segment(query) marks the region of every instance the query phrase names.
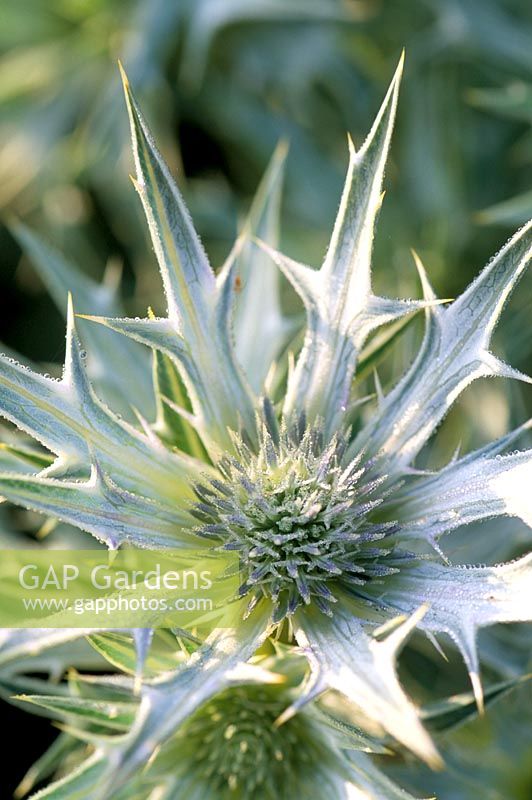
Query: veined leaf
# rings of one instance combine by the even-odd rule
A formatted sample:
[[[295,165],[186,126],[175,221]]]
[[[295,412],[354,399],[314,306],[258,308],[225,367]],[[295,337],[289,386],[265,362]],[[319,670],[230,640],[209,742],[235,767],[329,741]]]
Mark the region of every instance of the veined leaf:
[[[106,475],[94,467],[89,481],[70,481],[31,475],[0,474],[0,492],[7,499],[32,510],[60,519],[92,534],[113,550],[127,543],[143,548],[152,547],[178,548],[188,542],[188,546],[197,546],[197,540],[188,530],[193,520],[176,506],[170,507],[120,488]]]
[[[383,641],[376,641],[365,632],[359,619],[349,613],[347,609],[337,607],[331,619],[311,608],[296,613],[294,621],[296,638],[300,647],[305,648],[316,662],[314,683],[306,698],[302,698],[293,708],[329,688],[339,691],[357,705],[368,717],[430,764],[436,766],[440,764],[440,758],[430,738],[420,723],[417,711],[401,689],[395,673],[395,657],[405,639],[420,620],[425,609],[418,611]]]
[[[234,272],[236,253],[232,253],[219,276],[215,278],[176,185],[156,148],[147,126],[136,104],[126,78],[123,73],[125,93],[130,119],[137,178],[135,185],[143,204],[160,268],[167,302],[168,319],[144,321],[144,325],[134,320],[115,320],[101,317],[96,320],[155,348],[163,350],[178,363],[197,421],[197,428],[207,445],[232,448],[228,429],[239,430],[243,428],[251,438],[256,439],[254,399],[235,360],[231,338],[230,321],[235,276]]]
[[[402,568],[399,574],[390,576],[387,581],[385,591],[379,591],[379,602],[409,615],[422,603],[428,604],[428,611],[418,624],[421,629],[434,633],[445,633],[449,635],[461,652],[469,672],[478,706],[482,707],[482,693],[476,644],[477,628],[501,622],[532,621],[532,554],[512,562],[494,567],[452,567],[433,562],[421,562]]]
[[[128,423],[115,415],[97,398],[86,376],[83,355],[76,336],[73,310],[70,305],[67,333],[67,349],[63,378],[58,381],[34,373],[7,359],[0,358],[0,413],[16,425],[31,435],[59,457],[52,469],[56,474],[77,474],[87,472],[92,461],[96,459],[104,472],[109,471],[115,481],[132,488],[142,485],[146,493],[156,497],[174,500],[179,493],[185,492],[193,474],[199,475],[203,467],[189,457],[170,452],[153,436],[141,433]]]
[[[425,337],[420,352],[403,378],[383,400],[378,412],[356,439],[349,451],[353,454],[366,447],[370,452],[385,455],[388,469],[393,465],[399,467],[408,463],[415,457],[461,392],[474,380],[481,377],[501,376],[530,380],[490,354],[488,350],[493,329],[512,290],[532,257],[532,221],[514,236],[459,298],[447,307],[430,305],[427,309],[427,323]],[[436,300],[418,259],[426,300]]]
[[[289,418],[303,412],[309,421],[324,419],[326,433],[330,435],[338,426],[346,410],[357,357],[368,335],[379,326],[408,314],[423,305],[412,301],[393,301],[373,295],[371,289],[371,257],[375,219],[380,207],[383,175],[393,126],[402,67],[402,58],[392,83],[366,142],[358,154],[350,141],[350,162],[339,211],[325,260],[320,270],[316,271],[292,260],[262,244],[301,296],[307,310],[307,331],[304,344],[295,369],[288,382],[284,413]]]
[[[474,521],[502,515],[519,517],[532,528],[532,509],[528,495],[528,487],[532,486],[532,450],[521,451],[501,456],[500,451],[507,448],[530,425],[528,424],[496,442],[469,454],[432,475],[410,482],[394,496],[392,504],[399,508],[401,523],[398,538],[422,537],[432,542],[441,534]]]

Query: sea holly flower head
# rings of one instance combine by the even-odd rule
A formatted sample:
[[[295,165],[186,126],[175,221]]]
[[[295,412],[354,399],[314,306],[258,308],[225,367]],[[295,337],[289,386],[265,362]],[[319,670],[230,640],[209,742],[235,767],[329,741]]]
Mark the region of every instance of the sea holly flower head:
[[[344,694],[376,725],[434,766],[441,763],[436,749],[396,676],[394,659],[410,633],[419,627],[437,644],[437,634],[450,635],[465,659],[479,707],[482,696],[475,636],[478,628],[498,622],[529,620],[532,615],[532,565],[530,556],[494,567],[454,566],[444,556],[437,540],[463,524],[507,514],[532,524],[527,492],[532,476],[532,453],[514,446],[528,425],[429,474],[416,470],[414,461],[460,393],[476,378],[498,376],[529,380],[490,352],[491,335],[505,303],[532,255],[532,225],[521,228],[456,300],[442,305],[435,297],[421,263],[417,260],[424,300],[394,300],[374,295],[371,279],[371,254],[375,219],[382,201],[382,180],[392,133],[402,67],[401,62],[368,137],[358,152],[351,143],[345,187],[325,260],[319,271],[294,261],[275,249],[275,222],[284,154],[280,149],[274,156],[242,234],[218,275],[214,275],[177,187],[155,144],[125,78],[136,171],[135,185],[144,207],[163,281],[167,315],[133,319],[106,312],[92,319],[93,342],[100,346],[94,322],[153,349],[156,418],[143,408],[123,419],[102,402],[89,377],[69,307],[65,371],[59,383],[3,358],[0,373],[1,413],[57,456],[40,475],[5,473],[0,476],[0,491],[6,499],[79,526],[112,548],[128,545],[147,547],[203,546],[237,551],[241,565],[241,622],[234,631],[215,631],[162,693],[145,693],[134,729],[123,748],[112,747],[105,763],[120,786],[201,705],[220,690],[234,665],[248,660],[269,634],[289,620],[289,632],[312,667],[304,689],[281,715],[285,723],[328,688]],[[426,318],[425,336],[416,360],[387,395],[379,389],[377,409],[364,424],[353,425],[358,409],[352,383],[367,340],[380,327],[405,319],[422,309]],[[308,315],[304,339],[284,382],[280,355],[292,327],[280,310],[278,267],[300,295]],[[65,274],[63,265],[24,231],[20,233],[48,273]],[[107,341],[109,367],[124,375],[124,351]],[[252,340],[260,351],[265,337],[279,364],[253,358]],[[151,637],[137,633],[141,666]],[[284,388],[281,403],[272,403],[273,386]],[[80,292],[83,306],[90,293],[84,283]]]
[[[141,767],[125,778],[123,774],[114,775],[106,768],[106,752],[96,750],[89,760],[84,758],[86,743],[95,741],[99,735],[107,741],[107,749],[124,749],[136,718],[143,716],[146,697],[150,694],[162,702],[178,678],[179,672],[164,673],[144,682],[140,697],[133,695],[131,678],[70,674],[68,691],[59,695],[21,694],[17,699],[40,709],[42,713],[68,724],[68,735],[62,743],[62,753],[55,753],[53,745],[43,762],[44,771],[59,758],[68,758],[76,767],[68,777],[49,786],[40,797],[74,797],[81,789],[92,797],[112,796],[118,800],[136,797],[184,798],[188,797],[249,800],[259,797],[269,800],[305,796],[323,800],[331,797],[346,800],[415,800],[410,795],[379,771],[368,754],[387,754],[388,749],[339,711],[338,698],[332,697],[310,703],[297,715],[280,725],[283,713],[289,705],[304,674],[303,657],[280,645],[274,655],[263,655],[227,675],[222,688],[194,711],[167,739]],[[99,649],[109,656],[124,649],[126,640],[115,635],[102,636],[98,642]],[[33,769],[22,784],[28,788],[40,774]],[[162,658],[160,649],[151,664]],[[94,697],[97,688],[101,697]]]
[[[277,725],[277,720],[290,702],[288,693],[275,684],[261,684],[233,687],[214,697],[188,720],[179,731],[174,742],[175,760],[179,765],[182,780],[201,786],[206,796],[225,798],[243,797],[286,798],[306,792],[325,798],[328,792],[338,795],[357,773],[347,758],[343,759],[332,730],[310,714],[299,714],[284,725]]]
[[[300,606],[314,604],[325,614],[333,616],[333,605],[338,599],[331,589],[331,583],[347,590],[363,586],[367,581],[398,571],[392,562],[402,556],[398,553],[383,566],[382,559],[390,554],[383,541],[397,530],[394,521],[379,523],[371,522],[371,512],[381,504],[386,493],[382,491],[373,499],[386,479],[386,475],[375,476],[359,455],[343,468],[341,461],[347,443],[336,435],[325,445],[323,433],[316,427],[306,427],[303,421],[291,430],[277,428],[271,407],[267,406],[265,417],[273,427],[273,431],[264,423],[259,433],[259,447],[257,453],[235,438],[236,456],[227,457],[217,464],[221,476],[195,488],[199,501],[192,512],[203,524],[199,530],[199,534],[221,543],[221,549],[238,552],[244,577],[239,593],[250,598],[246,615],[264,598],[274,604],[271,622],[276,623],[292,616]]]

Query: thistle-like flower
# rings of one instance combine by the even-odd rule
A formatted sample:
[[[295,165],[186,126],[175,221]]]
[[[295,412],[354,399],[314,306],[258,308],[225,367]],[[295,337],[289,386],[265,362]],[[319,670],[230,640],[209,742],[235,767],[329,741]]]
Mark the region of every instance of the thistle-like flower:
[[[285,646],[279,645],[274,655],[262,656],[226,675],[220,691],[197,709],[151,757],[142,770],[136,770],[122,785],[105,775],[105,762],[98,750],[87,761],[85,743],[103,735],[116,746],[122,746],[135,719],[142,718],[143,704],[149,694],[156,703],[168,696],[179,674],[159,676],[144,683],[141,700],[133,695],[131,679],[71,674],[67,693],[45,695],[21,694],[16,699],[38,707],[42,713],[68,724],[68,735],[46,755],[42,771],[30,770],[21,785],[23,790],[67,758],[75,768],[66,781],[56,783],[36,797],[57,797],[52,792],[61,789],[68,798],[83,788],[87,796],[111,796],[117,800],[136,798],[244,798],[257,797],[272,800],[295,797],[336,798],[340,800],[415,800],[377,769],[368,755],[389,753],[386,747],[351,721],[342,710],[337,696],[311,702],[297,715],[281,726],[278,720],[293,698],[304,673],[304,659]],[[127,651],[127,638],[110,635],[98,642],[110,652]],[[152,660],[152,664],[162,663],[160,650]],[[469,711],[466,700],[464,717]]]
[[[237,551],[241,565],[241,624],[233,631],[215,631],[162,693],[146,693],[126,744],[98,744],[96,761],[118,791],[209,697],[218,692],[236,664],[247,661],[270,633],[283,626],[307,657],[312,670],[304,689],[280,715],[284,724],[328,688],[347,696],[375,725],[435,767],[441,760],[395,674],[395,655],[416,626],[431,638],[447,633],[464,656],[479,707],[483,703],[475,636],[479,626],[532,618],[532,565],[529,557],[495,567],[452,566],[437,545],[440,536],[470,522],[500,515],[516,516],[532,525],[527,489],[532,477],[531,451],[508,452],[524,428],[431,474],[415,470],[414,461],[462,390],[478,377],[500,376],[528,380],[489,352],[490,336],[507,298],[532,255],[532,225],[519,230],[461,296],[448,305],[437,302],[418,259],[424,301],[389,300],[372,293],[370,264],[374,224],[382,199],[382,179],[394,121],[401,70],[400,64],[369,136],[358,153],[351,144],[346,183],[326,258],[319,271],[299,264],[265,244],[278,196],[282,154],[276,154],[244,231],[219,274],[214,276],[177,188],[157,150],[125,79],[137,175],[134,182],[145,210],[164,285],[168,315],[141,319],[100,316],[93,320],[154,350],[157,417],[154,424],[138,410],[135,423],[116,416],[98,397],[90,383],[69,307],[66,364],[59,383],[3,359],[0,374],[1,412],[58,457],[40,475],[2,474],[0,492],[9,500],[63,520],[91,533],[108,546],[173,547],[201,542],[215,549]],[[415,362],[388,395],[378,391],[378,409],[361,425],[352,393],[356,366],[367,339],[377,328],[421,310],[426,314],[426,334]],[[274,261],[303,299],[307,314],[306,338],[284,383],[281,360],[275,365],[290,326],[281,314],[274,267]],[[113,350],[118,376],[128,370],[130,352]],[[146,652],[150,634],[137,634],[141,654]],[[24,231],[21,236],[36,251],[35,240]],[[235,288],[241,285],[234,312]]]

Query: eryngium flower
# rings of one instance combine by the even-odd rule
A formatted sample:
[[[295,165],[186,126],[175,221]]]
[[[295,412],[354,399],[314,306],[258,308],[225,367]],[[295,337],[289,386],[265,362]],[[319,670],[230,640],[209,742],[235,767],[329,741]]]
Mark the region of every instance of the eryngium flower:
[[[30,788],[35,779],[70,765],[70,776],[49,785],[41,797],[77,797],[81,789],[86,797],[111,797],[115,800],[155,798],[162,800],[253,800],[290,800],[295,797],[325,800],[415,800],[387,777],[371,761],[369,754],[386,754],[390,751],[349,719],[337,697],[331,694],[308,705],[284,724],[279,723],[304,674],[303,659],[290,648],[280,646],[276,655],[261,657],[233,672],[226,680],[226,686],[198,708],[143,765],[125,780],[106,771],[104,754],[97,750],[87,760],[85,744],[105,735],[108,745],[123,748],[128,728],[143,715],[147,695],[168,697],[179,676],[179,671],[144,681],[141,700],[133,695],[131,678],[71,674],[69,692],[58,695],[21,695],[16,698],[39,708],[45,715],[68,722],[68,731],[43,759],[42,769],[30,770],[20,788]],[[128,651],[125,637],[112,636],[99,642],[112,652],[113,646]]]
[[[323,435],[317,427],[307,428],[302,423],[291,431],[277,429],[271,408],[267,407],[266,417],[273,428],[273,433],[265,424],[259,432],[259,451],[255,453],[241,441],[235,440],[236,457],[226,457],[216,464],[224,480],[213,478],[208,484],[194,487],[199,499],[192,512],[203,523],[198,533],[215,541],[222,541],[221,549],[239,552],[244,580],[239,591],[240,596],[251,595],[245,616],[265,597],[274,603],[272,620],[274,624],[291,617],[300,606],[313,604],[328,616],[333,616],[332,604],[338,601],[330,586],[357,592],[369,581],[397,572],[396,564],[409,555],[400,551],[394,552],[381,545],[398,530],[394,521],[372,522],[371,512],[382,504],[387,492],[382,488],[386,475],[371,476],[371,464],[363,464],[361,455],[349,460],[347,467],[342,466],[342,457],[347,445],[335,436],[325,447]]]
[[[264,800],[288,800],[294,797],[311,797],[317,800],[381,797],[391,800],[395,797],[407,800],[409,796],[380,773],[361,749],[371,749],[371,741],[350,742],[347,733],[335,730],[331,721],[311,706],[282,725],[275,724],[289,701],[289,694],[278,686],[265,683],[233,687],[214,697],[183,725],[160,760],[184,799],[193,791],[200,791],[200,796],[223,800],[260,798]],[[348,752],[341,749],[350,746],[354,748]]]
[[[40,475],[2,474],[0,490],[5,498],[88,530],[108,546],[172,547],[202,543],[207,547],[236,548],[242,563],[242,624],[234,631],[216,631],[180,674],[162,703],[148,698],[134,736],[123,750],[112,749],[107,764],[119,786],[221,685],[229,669],[248,659],[273,628],[285,623],[312,665],[311,679],[284,719],[329,687],[345,694],[374,722],[433,766],[440,758],[395,675],[395,655],[412,629],[450,636],[463,654],[479,704],[483,703],[474,635],[480,626],[532,617],[532,572],[530,556],[494,568],[453,566],[441,555],[437,538],[466,523],[506,514],[532,522],[528,491],[532,461],[530,451],[506,453],[523,428],[430,474],[417,474],[414,461],[462,390],[478,377],[502,376],[528,380],[489,352],[490,337],[502,308],[531,256],[531,224],[519,231],[454,302],[444,306],[436,300],[419,261],[424,301],[390,300],[373,294],[370,268],[374,221],[382,200],[382,181],[395,113],[401,69],[400,65],[368,138],[358,153],[352,145],[345,187],[326,258],[319,271],[299,264],[262,243],[260,258],[251,253],[250,235],[267,236],[278,195],[281,156],[277,153],[243,233],[218,276],[213,273],[177,187],[163,162],[125,80],[137,174],[135,185],[144,206],[165,289],[167,316],[142,319],[99,317],[98,322],[152,348],[155,354],[155,389],[158,413],[154,424],[138,412],[136,424],[117,416],[100,400],[89,380],[70,305],[64,378],[57,382],[3,358],[0,379],[2,413],[56,455],[53,464]],[[353,434],[357,406],[351,392],[361,348],[376,328],[425,309],[426,331],[419,355],[396,386],[380,399],[374,415]],[[274,268],[263,256],[268,252],[302,297],[308,315],[304,344],[288,374],[282,404],[274,411],[267,388],[280,382],[262,348],[279,352],[289,327],[281,311]],[[124,376],[130,355],[110,348],[108,369]],[[235,290],[240,288],[234,322],[231,327]]]

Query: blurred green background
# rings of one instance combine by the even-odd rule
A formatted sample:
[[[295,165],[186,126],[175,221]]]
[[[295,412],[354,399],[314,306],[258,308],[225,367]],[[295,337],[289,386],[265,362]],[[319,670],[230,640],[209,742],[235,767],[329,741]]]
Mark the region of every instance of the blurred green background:
[[[53,374],[59,372],[64,350],[64,310],[56,307],[39,275],[7,229],[14,217],[35,229],[93,278],[115,280],[121,271],[125,306],[130,314],[144,314],[148,305],[163,311],[160,283],[139,203],[128,176],[132,170],[127,119],[116,63],[121,58],[142,107],[179,182],[213,264],[222,264],[278,140],[287,139],[290,145],[283,203],[281,248],[290,256],[317,266],[323,257],[339,200],[347,159],[347,131],[360,147],[378,109],[403,47],[408,56],[375,247],[375,281],[379,293],[410,298],[421,294],[409,248],[418,250],[440,297],[454,297],[532,212],[532,4],[527,0],[133,0],[3,0],[0,4],[0,220],[0,339],[7,350]],[[442,464],[460,442],[464,451],[506,432],[529,416],[530,387],[495,379],[470,386],[446,420],[430,457]],[[494,338],[496,352],[524,372],[531,372],[530,302],[532,279],[527,276],[512,299]],[[452,559],[493,562],[520,554],[530,538],[509,520],[501,537],[499,526],[485,526],[483,537],[457,534],[448,545]],[[411,358],[421,336],[422,320],[416,320],[379,371],[385,388]],[[20,532],[33,539],[43,522],[37,516],[1,506],[0,541],[8,542]],[[524,799],[529,796],[530,770],[509,788],[502,764],[501,792]],[[497,654],[508,651],[508,643],[494,638],[483,645],[497,675]],[[54,530],[55,546],[76,536],[66,525]],[[286,308],[299,312],[294,296],[286,286]],[[476,732],[476,742],[496,738],[496,720],[491,734]],[[491,784],[497,786],[498,762],[492,762]],[[514,674],[526,669],[526,654]]]

